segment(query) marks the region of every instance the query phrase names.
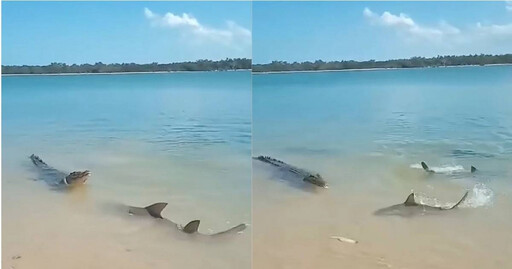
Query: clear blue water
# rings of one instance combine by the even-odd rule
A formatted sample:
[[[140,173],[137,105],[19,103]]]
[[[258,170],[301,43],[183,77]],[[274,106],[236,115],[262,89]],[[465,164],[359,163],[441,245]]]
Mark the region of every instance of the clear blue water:
[[[251,260],[251,230],[232,244],[202,246],[170,240],[155,240],[139,232],[147,228],[105,215],[100,204],[110,201],[142,206],[159,201],[170,202],[163,215],[181,224],[200,217],[202,232],[221,230],[241,222],[251,223],[251,193],[255,211],[255,253],[262,249],[271,253],[291,251],[291,255],[325,247],[325,242],[319,239],[335,234],[349,235],[374,245],[373,255],[428,260],[444,253],[438,247],[455,248],[457,256],[487,255],[491,261],[500,261],[507,255],[500,255],[509,241],[512,164],[512,66],[507,66],[254,75],[251,99],[251,74],[244,72],[62,76],[34,76],[2,77],[2,174],[4,227],[9,231],[4,258],[19,253],[35,253],[41,250],[31,246],[47,244],[54,231],[66,234],[60,238],[59,245],[80,242],[86,247],[94,237],[96,246],[115,244],[114,252],[123,261],[126,248],[135,249],[133,259],[151,263],[158,256],[156,267],[166,268],[169,264],[185,267],[247,268]],[[411,231],[411,221],[377,218],[371,212],[383,206],[401,202],[412,188],[424,201],[443,204],[459,197],[465,188],[471,191],[465,211],[445,219],[425,218],[417,223],[422,237]],[[65,200],[42,184],[27,180],[34,176],[27,158],[31,153],[39,154],[48,163],[63,170],[89,169],[93,172],[85,192]],[[251,155],[270,155],[322,174],[331,187],[327,191],[307,194],[280,182],[270,168],[256,162],[251,191]],[[430,176],[417,168],[420,161],[425,161],[443,173]],[[79,234],[58,227],[65,220],[86,228]],[[396,231],[392,244],[382,231],[386,227]],[[480,170],[475,176],[466,172],[473,164]],[[205,259],[180,259],[191,254],[198,254]],[[27,224],[40,222],[41,232]],[[275,219],[295,225],[275,225]],[[447,227],[463,227],[443,234]],[[413,242],[417,249],[407,248]],[[411,255],[402,255],[404,248]],[[62,201],[73,204],[67,208]]]
[[[28,170],[23,166],[27,161],[26,157],[32,153],[38,154],[56,167],[71,166],[93,171],[97,164],[106,167],[125,162],[124,170],[135,169],[133,162],[139,162],[138,166],[154,172],[160,171],[162,175],[156,175],[152,178],[137,176],[133,183],[143,185],[150,182],[176,189],[182,189],[182,194],[199,195],[195,190],[206,191],[212,195],[224,195],[232,193],[240,199],[241,208],[245,208],[245,214],[249,216],[251,129],[251,72],[205,72],[201,73],[171,73],[111,75],[31,76],[2,77],[2,97],[3,147],[4,165],[8,172],[12,166],[14,170]],[[119,174],[108,181],[112,184],[120,183]],[[150,159],[162,167],[146,167]],[[72,159],[70,165],[64,162]]]
[[[158,150],[173,154],[187,155],[182,152],[194,155],[194,149],[218,146],[249,154],[251,136],[250,107],[250,72],[224,72],[217,73],[138,74],[122,75],[41,76],[3,77],[3,134],[7,144],[13,139],[27,139],[36,137],[43,141],[58,136],[60,143],[104,143],[109,141],[132,139],[153,144]]]
[[[251,72],[206,72],[201,73],[176,73],[50,76],[2,76],[2,160],[3,226],[10,236],[4,238],[3,260],[9,260],[13,253],[22,253],[25,263],[39,264],[43,262],[50,267],[69,267],[63,260],[51,266],[52,261],[38,258],[37,253],[49,257],[56,251],[87,261],[91,267],[102,267],[106,262],[104,256],[94,254],[95,250],[110,246],[109,255],[123,268],[167,268],[171,266],[187,268],[248,268],[250,264],[250,229],[230,244],[216,245],[178,240],[149,227],[150,223],[132,221],[121,218],[125,212],[111,212],[111,203],[143,207],[158,202],[168,202],[162,216],[184,225],[195,218],[201,220],[199,232],[208,233],[224,230],[241,223],[251,223]],[[89,169],[92,173],[85,187],[67,194],[52,191],[44,183],[30,180],[37,176],[27,156],[36,153],[51,166],[66,172]],[[36,247],[49,244],[54,234],[59,234],[57,248],[46,254]],[[81,250],[74,250],[69,245],[86,247]],[[38,223],[38,229],[30,228],[32,223]],[[188,259],[192,254],[202,259]],[[136,249],[128,255],[126,249]],[[61,227],[63,222],[68,223],[65,229]],[[80,227],[80,233],[76,233],[76,227]]]

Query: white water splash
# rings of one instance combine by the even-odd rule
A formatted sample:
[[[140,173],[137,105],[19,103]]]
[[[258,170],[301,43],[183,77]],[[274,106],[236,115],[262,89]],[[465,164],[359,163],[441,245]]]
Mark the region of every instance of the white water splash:
[[[492,206],[494,199],[494,192],[483,183],[478,183],[473,187],[472,191],[469,196],[464,203],[461,204],[461,207],[470,208],[485,207]]]
[[[494,198],[494,192],[483,183],[477,183],[469,193],[467,199],[458,207],[465,208],[470,208],[487,207],[492,206]],[[452,207],[457,201],[448,202],[444,202],[440,201],[436,198],[430,197],[423,193],[415,193],[415,197],[418,202],[422,204],[439,207],[448,208]]]
[[[451,165],[444,165],[446,166],[436,167],[429,167],[431,170],[437,173],[451,174],[456,173],[467,171],[470,171],[464,169],[463,166],[459,165],[455,165],[449,166]],[[412,168],[419,169],[423,170],[423,167],[420,165],[422,164],[413,164],[409,166]]]

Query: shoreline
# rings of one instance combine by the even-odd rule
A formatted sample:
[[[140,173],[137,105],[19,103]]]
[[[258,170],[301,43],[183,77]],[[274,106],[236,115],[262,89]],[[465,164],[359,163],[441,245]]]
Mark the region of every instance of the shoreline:
[[[214,71],[216,70],[208,71],[166,71],[144,72],[122,72],[100,73],[56,73],[34,74],[1,74],[2,77],[29,76],[70,76],[93,75],[119,75],[152,74],[164,74],[187,73],[227,72],[250,72],[255,75],[278,74],[307,73],[339,72],[350,72],[377,71],[400,70],[420,69],[441,68],[453,68],[476,67],[505,66],[512,66],[512,63],[508,63],[504,64],[498,64],[476,65],[459,65],[447,66],[425,67],[415,67],[405,68],[401,67],[397,68],[371,68],[349,69],[337,69],[315,70],[307,70],[285,71],[252,71],[252,69],[242,69],[230,70]]]
[[[253,71],[250,69],[238,69],[234,70],[226,70],[218,71],[214,70],[208,71],[165,71],[143,72],[122,72],[100,73],[55,73],[33,74],[2,74],[2,78],[4,76],[8,77],[21,76],[70,76],[93,75],[120,75],[143,74],[163,74],[186,73],[195,73],[218,72],[236,72]]]
[[[404,67],[396,68],[371,68],[349,69],[342,69],[320,70],[308,70],[286,71],[263,71],[253,72],[251,73],[257,75],[276,74],[281,74],[304,73],[312,73],[335,72],[341,72],[374,71],[400,70],[420,69],[441,68],[452,68],[475,67],[479,67],[502,66],[512,66],[512,63],[505,64],[498,64],[476,65],[457,65],[449,66],[427,67],[418,67],[402,68]]]

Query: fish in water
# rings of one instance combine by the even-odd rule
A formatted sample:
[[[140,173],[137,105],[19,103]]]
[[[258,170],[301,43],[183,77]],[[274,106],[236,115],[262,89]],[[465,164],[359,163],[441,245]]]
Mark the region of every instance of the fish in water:
[[[436,214],[442,212],[443,212],[457,208],[467,197],[468,193],[467,190],[464,195],[455,205],[448,207],[432,206],[416,202],[415,199],[415,194],[411,193],[407,198],[404,203],[399,204],[377,210],[374,214],[380,216],[388,216],[392,215],[404,217],[410,217],[418,215]]]
[[[38,171],[39,175],[39,179],[41,179],[48,183],[50,186],[57,187],[71,187],[81,185],[85,183],[90,175],[91,174],[89,170],[81,171],[76,171],[69,173],[63,172],[56,169],[48,165],[39,157],[33,154],[29,157],[35,166]]]
[[[421,164],[422,168],[427,172],[431,173],[435,173],[435,171],[429,168],[429,167],[426,163],[422,161]],[[478,170],[473,166],[472,165],[470,169],[471,173],[474,173]]]
[[[245,230],[247,226],[246,224],[240,224],[227,230],[211,234],[202,234],[198,232],[200,220],[194,220],[183,226],[173,222],[170,220],[162,217],[161,214],[162,210],[167,206],[167,203],[162,202],[156,203],[146,207],[136,207],[128,206],[128,212],[130,215],[143,216],[149,216],[156,219],[165,225],[170,226],[184,233],[192,235],[198,235],[206,237],[217,237],[223,235],[237,234]]]
[[[320,187],[326,188],[328,187],[326,181],[317,173],[312,173],[308,171],[288,164],[282,161],[272,158],[268,156],[259,156],[253,158],[255,159],[264,162],[282,169],[286,171],[290,172],[302,178],[303,181],[313,184]]]

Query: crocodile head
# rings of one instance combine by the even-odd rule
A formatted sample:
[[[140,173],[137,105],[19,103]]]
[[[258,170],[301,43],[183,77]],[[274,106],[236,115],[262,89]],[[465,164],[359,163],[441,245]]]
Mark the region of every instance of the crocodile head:
[[[65,179],[65,183],[68,185],[82,184],[86,182],[86,181],[90,175],[91,174],[89,170],[84,170],[86,171],[76,171],[69,174]]]
[[[318,174],[314,175],[310,175],[304,178],[303,181],[305,181],[318,186],[320,187],[327,188],[327,184],[325,180]]]

